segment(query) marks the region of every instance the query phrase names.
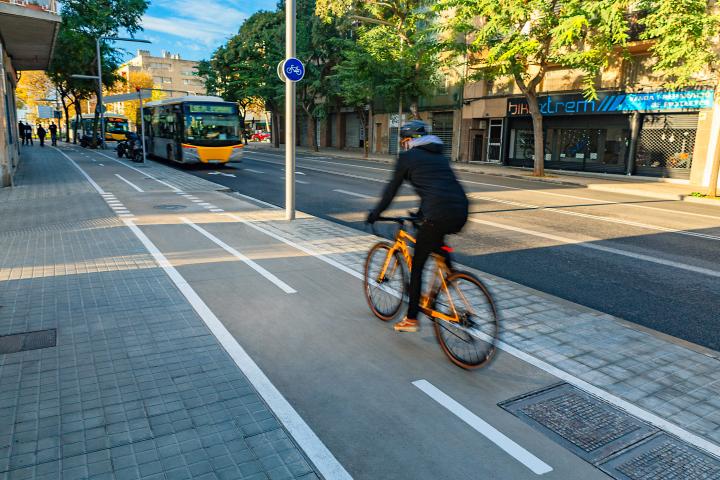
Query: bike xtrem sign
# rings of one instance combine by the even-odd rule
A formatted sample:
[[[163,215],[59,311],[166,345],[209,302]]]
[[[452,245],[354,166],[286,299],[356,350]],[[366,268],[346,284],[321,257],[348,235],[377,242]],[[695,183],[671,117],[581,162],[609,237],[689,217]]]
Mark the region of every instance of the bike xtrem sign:
[[[277,67],[277,73],[280,80],[284,82],[288,80],[292,82],[298,82],[304,77],[305,71],[303,63],[296,58],[289,58],[280,62]]]

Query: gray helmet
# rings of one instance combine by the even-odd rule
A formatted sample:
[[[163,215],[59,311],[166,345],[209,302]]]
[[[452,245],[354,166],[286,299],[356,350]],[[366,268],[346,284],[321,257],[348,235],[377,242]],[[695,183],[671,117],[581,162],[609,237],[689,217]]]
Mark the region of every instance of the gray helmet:
[[[413,120],[406,123],[402,126],[400,130],[400,134],[401,138],[415,138],[427,135],[429,133],[429,129],[425,122],[418,120]]]

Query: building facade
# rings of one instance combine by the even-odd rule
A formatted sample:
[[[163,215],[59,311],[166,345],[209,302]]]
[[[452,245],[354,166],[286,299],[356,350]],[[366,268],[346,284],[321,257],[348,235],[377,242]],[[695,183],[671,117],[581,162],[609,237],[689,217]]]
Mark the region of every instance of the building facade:
[[[58,14],[56,0],[0,0],[0,186],[12,186],[12,179],[20,159],[20,144],[18,137],[18,122],[15,92],[18,79],[24,70],[46,70],[49,66],[61,20]]]
[[[677,182],[707,186],[714,147],[710,148],[714,141],[711,126],[717,105],[714,84],[676,91],[662,89],[662,80],[652,72],[652,59],[647,52],[647,45],[636,45],[632,56],[614,59],[598,81],[597,99],[587,101],[582,94],[582,75],[578,72],[561,69],[550,71],[541,85],[539,102],[543,116],[545,168],[551,169],[670,178]],[[465,162],[483,162],[522,167],[532,167],[534,159],[532,123],[525,98],[512,82],[492,82],[482,81],[466,84],[463,94],[461,146],[458,160]]]
[[[161,56],[152,56],[148,50],[138,50],[136,56],[123,64],[117,72],[128,79],[131,71],[141,71],[148,72],[153,78],[153,88],[174,91],[173,96],[190,95],[206,95],[205,81],[195,75],[195,68],[199,62],[180,58],[179,54],[172,54],[163,50]]]

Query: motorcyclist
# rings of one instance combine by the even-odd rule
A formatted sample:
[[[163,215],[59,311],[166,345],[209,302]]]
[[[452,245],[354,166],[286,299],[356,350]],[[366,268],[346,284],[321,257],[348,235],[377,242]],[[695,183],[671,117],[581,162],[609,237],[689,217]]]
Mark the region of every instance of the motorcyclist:
[[[395,166],[394,174],[384,191],[383,196],[377,207],[368,214],[367,223],[374,223],[392,202],[403,182],[407,180],[414,188],[421,200],[419,213],[423,220],[417,231],[411,274],[408,309],[406,317],[395,325],[394,329],[399,332],[417,332],[419,328],[418,318],[420,297],[422,289],[422,275],[424,266],[431,252],[445,253],[440,249],[444,244],[445,235],[459,232],[467,222],[469,202],[449,163],[449,159],[442,153],[443,143],[441,139],[430,134],[424,122],[414,119],[401,127],[400,134],[405,151],[401,152]]]

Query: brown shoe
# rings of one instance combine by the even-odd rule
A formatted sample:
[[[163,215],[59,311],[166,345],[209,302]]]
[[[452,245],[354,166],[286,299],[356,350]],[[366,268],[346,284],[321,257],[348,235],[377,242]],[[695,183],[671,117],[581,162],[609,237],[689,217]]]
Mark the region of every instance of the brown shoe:
[[[402,332],[415,333],[419,331],[419,324],[418,320],[414,319],[410,319],[406,317],[406,318],[399,322],[394,325],[394,330],[398,332]]]

